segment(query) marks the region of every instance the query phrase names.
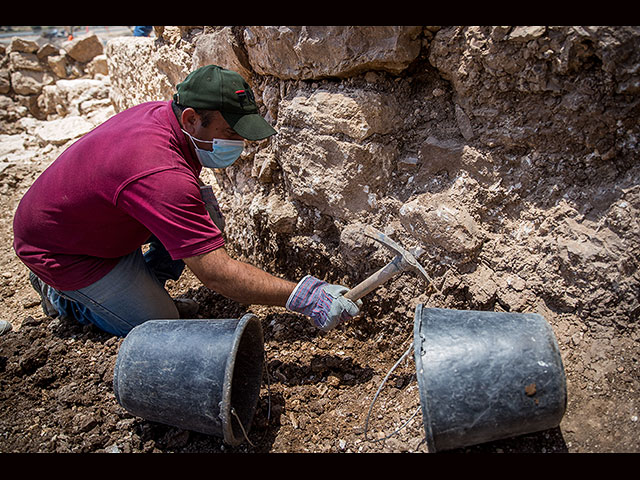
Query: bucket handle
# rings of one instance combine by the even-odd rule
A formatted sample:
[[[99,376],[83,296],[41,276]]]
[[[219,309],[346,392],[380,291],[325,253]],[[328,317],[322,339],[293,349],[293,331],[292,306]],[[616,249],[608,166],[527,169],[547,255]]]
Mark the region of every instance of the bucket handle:
[[[391,374],[397,367],[407,356],[413,348],[413,341],[411,344],[389,371],[379,386],[377,391],[371,403],[366,417],[364,433],[365,440],[374,442],[383,441],[391,437],[396,434],[406,426],[407,426],[412,419],[417,415],[421,407],[418,407],[416,410],[406,422],[390,434],[380,439],[369,439],[367,435],[369,419],[374,405],[385,383]]]
[[[231,407],[230,412],[236,419],[237,420],[239,425],[246,440],[251,446],[255,448],[255,445],[250,441],[239,417],[236,412],[234,407]]]
[[[266,374],[267,386],[268,403],[267,420],[267,426],[265,434],[261,440],[265,437],[268,431],[268,426],[270,422],[271,410],[270,380],[267,361],[266,352],[264,352],[264,369]],[[236,419],[239,425],[246,440],[251,446],[255,448],[255,446],[250,440],[239,417],[236,412],[234,407],[231,407],[230,412]]]

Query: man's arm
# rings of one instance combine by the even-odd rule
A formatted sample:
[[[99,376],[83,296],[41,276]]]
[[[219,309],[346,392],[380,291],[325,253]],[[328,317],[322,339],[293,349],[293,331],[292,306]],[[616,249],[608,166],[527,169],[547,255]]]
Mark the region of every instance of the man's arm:
[[[284,306],[297,284],[279,278],[249,264],[231,258],[223,247],[222,247],[205,254],[184,259],[185,263],[201,282],[208,288],[226,297],[243,304],[254,304]]]
[[[276,277],[247,263],[235,260],[227,255],[225,248],[221,247],[206,254],[183,259],[186,264],[206,287],[240,303],[281,306],[285,307],[289,310],[307,315],[314,325],[324,331],[330,330],[343,321],[356,315],[362,303],[360,299],[355,303],[342,296],[349,289],[338,285],[331,285],[310,275],[306,276],[297,284]]]

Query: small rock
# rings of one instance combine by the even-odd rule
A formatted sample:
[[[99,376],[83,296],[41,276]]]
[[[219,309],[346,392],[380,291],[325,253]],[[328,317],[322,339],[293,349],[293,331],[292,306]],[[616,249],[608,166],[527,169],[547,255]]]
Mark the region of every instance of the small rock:
[[[62,46],[69,56],[75,60],[82,63],[88,62],[97,56],[103,54],[103,46],[96,34],[88,36],[80,37],[69,42]]]
[[[545,33],[547,27],[541,26],[516,26],[513,30],[508,37],[509,40],[524,42],[534,39],[540,36]]]
[[[27,350],[19,361],[19,366],[24,373],[28,374],[32,373],[46,363],[48,356],[48,352],[44,346],[40,345],[34,345]]]
[[[73,421],[75,425],[75,431],[78,433],[83,432],[87,432],[96,426],[98,422],[94,416],[91,414],[78,413],[74,418]]]
[[[23,299],[22,304],[23,308],[27,309],[28,308],[34,307],[40,304],[40,299],[34,298],[28,298],[24,300]]]
[[[39,47],[35,41],[26,40],[19,37],[13,37],[10,44],[8,49],[5,51],[8,53],[12,52],[16,52],[33,53],[37,51]]]

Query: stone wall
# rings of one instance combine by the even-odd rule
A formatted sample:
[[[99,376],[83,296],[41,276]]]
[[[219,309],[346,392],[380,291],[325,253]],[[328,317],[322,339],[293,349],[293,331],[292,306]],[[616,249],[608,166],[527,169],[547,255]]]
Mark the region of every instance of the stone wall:
[[[79,102],[74,98],[70,98],[69,91],[78,91],[77,84],[72,80],[86,79],[83,90],[92,90],[85,94],[85,99],[109,101],[109,90],[103,78],[108,76],[106,57],[103,53],[103,44],[96,35],[91,34],[58,45],[44,41],[38,42],[14,37],[8,46],[0,45],[0,122],[2,133],[11,132],[12,122],[27,115],[40,119],[48,119],[74,114],[87,113],[87,108],[83,111],[78,110]]]
[[[638,265],[640,191],[638,170],[640,31],[639,27],[442,27],[428,26],[324,27],[284,26],[184,27],[155,27],[156,38],[117,38],[106,44],[113,104],[118,111],[147,100],[171,99],[175,85],[193,69],[211,62],[240,72],[254,87],[262,112],[278,131],[278,136],[253,144],[233,167],[210,175],[226,213],[229,247],[253,262],[294,279],[307,273],[352,285],[392,258],[391,254],[361,235],[362,225],[373,225],[404,245],[424,251],[420,260],[436,283],[432,291],[410,274],[390,282],[369,297],[366,308],[371,311],[394,304],[401,315],[423,301],[432,306],[539,312],[548,316],[572,314],[587,322],[631,326],[640,312]]]

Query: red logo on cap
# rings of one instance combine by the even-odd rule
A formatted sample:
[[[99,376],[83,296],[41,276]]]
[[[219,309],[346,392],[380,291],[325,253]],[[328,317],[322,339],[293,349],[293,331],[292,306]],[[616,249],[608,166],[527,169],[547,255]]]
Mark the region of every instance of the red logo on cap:
[[[243,89],[239,90],[236,90],[235,93],[239,96],[240,104],[244,106],[244,100],[248,100],[250,107],[254,102],[255,104],[255,100],[253,94],[251,90]]]

